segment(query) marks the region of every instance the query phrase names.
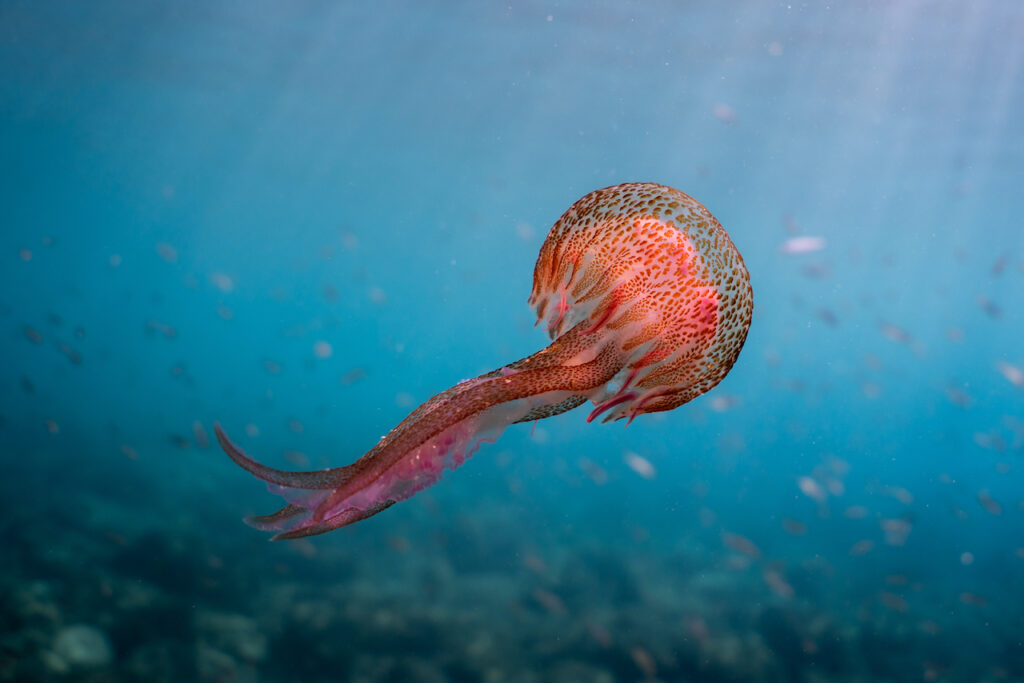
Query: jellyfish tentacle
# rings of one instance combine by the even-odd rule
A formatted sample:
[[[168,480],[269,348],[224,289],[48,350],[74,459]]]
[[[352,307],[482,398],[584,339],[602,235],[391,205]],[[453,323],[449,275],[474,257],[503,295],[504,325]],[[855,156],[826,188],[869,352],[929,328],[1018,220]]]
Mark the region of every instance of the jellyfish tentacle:
[[[246,520],[254,527],[280,531],[273,539],[292,539],[324,533],[372,516],[435,482],[443,470],[458,467],[484,442],[493,441],[508,424],[552,416],[582,405],[589,394],[602,388],[623,366],[623,356],[614,343],[592,348],[600,341],[600,335],[581,335],[579,326],[544,350],[513,364],[460,383],[421,405],[358,461],[343,468],[313,472],[291,472],[263,466],[250,458],[228,438],[218,423],[214,429],[220,444],[236,462],[268,484],[270,489],[289,500],[288,505],[274,513]],[[590,355],[586,362],[573,362]],[[336,485],[326,488],[328,481]]]

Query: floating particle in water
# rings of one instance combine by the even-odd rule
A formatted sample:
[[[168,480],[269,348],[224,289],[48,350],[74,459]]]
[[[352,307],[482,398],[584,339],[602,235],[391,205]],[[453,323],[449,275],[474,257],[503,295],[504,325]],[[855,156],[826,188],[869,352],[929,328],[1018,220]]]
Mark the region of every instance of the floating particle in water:
[[[209,445],[209,441],[207,433],[203,425],[199,420],[195,420],[192,425],[192,430],[194,439],[198,447],[202,449],[208,448]]]
[[[885,519],[881,520],[880,525],[885,535],[885,541],[888,545],[897,547],[905,545],[908,536],[912,529],[912,524],[907,520],[900,517],[895,519]]]
[[[945,390],[947,398],[952,404],[965,408],[969,408],[973,405],[974,401],[972,397],[969,394],[955,386],[949,385]]]
[[[295,418],[291,418],[288,422],[288,426],[291,431],[295,433],[301,433],[304,431],[304,427],[303,423],[299,420]]]
[[[1000,374],[1016,387],[1020,388],[1024,388],[1024,372],[1018,367],[1004,361],[1000,361],[996,363],[996,368]]]
[[[80,325],[75,327],[73,334],[76,339],[80,341],[85,339],[86,335],[86,329]]]
[[[311,462],[309,457],[304,452],[293,450],[286,450],[284,453],[284,458],[291,464],[298,467],[307,468],[310,466]]]
[[[870,400],[875,400],[881,397],[883,391],[882,387],[878,383],[871,381],[862,382],[861,388],[865,397]]]
[[[741,535],[729,532],[723,532],[722,537],[723,544],[730,549],[752,559],[759,559],[762,555],[761,550],[749,539]]]
[[[1020,559],[1024,561],[1024,547],[1018,547],[1015,551],[1016,556]]]
[[[995,320],[1000,320],[1003,316],[1003,310],[996,303],[986,296],[979,295],[976,300],[979,308],[991,318]]]
[[[911,492],[903,487],[893,486],[886,486],[883,490],[884,493],[892,497],[904,505],[909,505],[913,503],[914,498]]]
[[[234,316],[233,310],[229,307],[225,305],[221,305],[217,307],[217,313],[219,317],[226,321],[232,320]]]
[[[340,240],[344,248],[349,251],[353,251],[359,247],[359,240],[358,236],[350,232],[343,232],[340,237]]]
[[[118,268],[122,263],[122,259],[121,255],[117,254],[111,254],[108,260],[108,265],[112,268]]]
[[[798,478],[797,483],[799,490],[805,495],[819,503],[823,503],[827,498],[827,493],[818,481],[811,477],[807,476],[802,476]]]
[[[47,315],[47,319],[50,324],[54,326],[60,326],[63,322],[63,318],[57,313],[52,311]]]
[[[714,105],[712,112],[716,119],[728,124],[732,124],[736,122],[738,117],[737,113],[730,105],[723,103],[718,103]]]
[[[604,626],[588,620],[585,625],[588,632],[599,646],[606,649],[612,646],[613,640],[610,632]]]
[[[263,363],[265,371],[270,374],[275,375],[280,374],[282,370],[282,366],[278,363],[272,360],[268,359],[264,359]]]
[[[849,551],[849,555],[854,556],[862,556],[871,552],[875,546],[875,542],[870,539],[864,539],[859,541],[852,546]]]
[[[648,680],[656,680],[657,676],[657,667],[654,658],[647,650],[637,645],[630,650],[630,655],[634,663],[640,670]]]
[[[223,293],[227,294],[232,292],[235,285],[233,279],[229,276],[221,272],[214,272],[210,274],[209,279],[214,286]]]
[[[1008,253],[1002,253],[993,264],[990,270],[990,274],[994,277],[997,277],[1003,274],[1009,264],[1010,256]]]
[[[392,535],[387,538],[388,546],[396,552],[404,554],[411,550],[411,544],[407,538],[403,536]]]
[[[839,320],[835,313],[826,308],[817,309],[817,315],[820,320],[833,328],[837,327],[839,323]]]
[[[810,263],[805,265],[801,269],[801,274],[810,279],[815,279],[817,280],[826,278],[829,274],[829,270],[827,266],[821,263]]]
[[[32,261],[33,254],[31,250],[27,248],[23,248],[19,250],[19,257],[22,261],[27,262]]]
[[[784,577],[779,570],[771,568],[766,568],[762,574],[763,579],[773,593],[784,599],[789,599],[793,597],[795,591],[792,586]]]
[[[1002,515],[1002,507],[990,494],[987,490],[983,489],[978,491],[977,496],[979,502],[984,509],[991,514],[997,516]]]
[[[907,576],[902,574],[890,574],[885,577],[886,584],[892,586],[906,586],[909,582]]]
[[[961,328],[955,327],[951,327],[946,329],[946,336],[952,343],[963,344],[965,337],[965,333]]]
[[[521,222],[516,225],[515,229],[518,238],[525,242],[529,242],[533,240],[535,236],[535,232],[531,225],[525,222]]]
[[[260,433],[259,427],[252,423],[247,423],[245,426],[245,431],[247,436],[253,438],[258,437]]]
[[[322,288],[322,294],[325,300],[331,302],[337,301],[339,297],[339,293],[337,289],[333,286],[329,284],[325,284]]]
[[[768,43],[767,48],[768,54],[773,57],[778,57],[782,56],[784,51],[783,44],[778,41],[772,41]]]
[[[42,344],[43,340],[42,335],[36,330],[32,326],[25,325],[23,328],[23,333],[26,338],[33,343],[38,345]]]
[[[178,253],[174,246],[164,242],[156,244],[156,250],[160,258],[166,262],[173,264],[177,262],[178,258]]]
[[[178,335],[177,331],[173,326],[151,319],[146,322],[145,331],[149,334],[158,333],[168,339],[176,339]]]
[[[636,453],[630,451],[626,451],[623,456],[625,464],[636,473],[643,478],[650,480],[655,478],[656,474],[655,468],[651,462],[642,456]]]
[[[535,588],[531,594],[534,600],[549,613],[557,615],[565,615],[567,611],[563,601],[559,596],[551,592],[541,588]]]
[[[387,304],[387,296],[383,289],[373,285],[368,292],[368,298],[373,304],[381,306]]]
[[[120,449],[122,454],[126,457],[131,460],[138,460],[138,453],[134,448],[127,444],[123,444]]]
[[[329,359],[333,354],[333,348],[331,344],[324,340],[317,340],[313,346],[313,352],[317,359]]]
[[[798,520],[790,518],[783,518],[781,523],[783,530],[792,535],[799,536],[805,535],[807,532],[807,525],[804,523]]]
[[[71,363],[75,365],[80,365],[82,362],[82,358],[80,354],[68,344],[64,342],[59,342],[58,347],[59,351],[68,358]]]
[[[59,433],[60,431],[59,425],[52,419],[47,419],[44,424],[47,432],[54,435]]]
[[[1004,452],[1006,448],[1006,444],[1001,435],[995,432],[986,433],[978,432],[973,435],[973,439],[976,445],[987,450],[992,450],[996,452]]]
[[[20,380],[20,385],[24,393],[29,395],[35,393],[35,386],[33,382],[26,376],[22,376]]]
[[[880,324],[880,329],[883,335],[889,340],[897,343],[909,345],[913,340],[910,334],[906,330],[895,325],[884,322]]]
[[[523,557],[523,565],[528,569],[536,574],[543,576],[547,574],[548,568],[543,559],[533,552],[526,552]]]
[[[787,255],[792,255],[817,252],[823,250],[826,246],[826,241],[824,237],[806,236],[799,236],[788,239],[780,245],[780,252]]]
[[[965,566],[969,566],[973,564],[975,559],[973,553],[969,552],[963,552],[960,556],[960,563]]]
[[[845,491],[845,486],[841,480],[834,477],[827,477],[825,484],[826,488],[829,494],[836,497],[842,496]]]
[[[708,402],[710,408],[716,412],[726,412],[735,408],[742,404],[742,400],[739,396],[728,394],[723,394],[719,393],[711,397]]]
[[[901,596],[897,594],[885,591],[879,593],[879,600],[886,608],[899,613],[904,613],[908,610],[909,606],[906,600]]]
[[[959,597],[961,602],[966,605],[981,607],[987,605],[987,600],[983,597],[977,594],[970,592],[962,592]]]
[[[340,383],[345,386],[353,384],[365,378],[366,376],[366,371],[362,368],[355,368],[343,374],[339,379]]]
[[[585,457],[581,457],[578,464],[581,469],[595,485],[601,486],[607,483],[608,479],[608,474],[600,465]]]
[[[179,434],[176,433],[168,435],[168,441],[172,446],[181,450],[186,450],[190,449],[191,445],[190,441],[185,437]]]

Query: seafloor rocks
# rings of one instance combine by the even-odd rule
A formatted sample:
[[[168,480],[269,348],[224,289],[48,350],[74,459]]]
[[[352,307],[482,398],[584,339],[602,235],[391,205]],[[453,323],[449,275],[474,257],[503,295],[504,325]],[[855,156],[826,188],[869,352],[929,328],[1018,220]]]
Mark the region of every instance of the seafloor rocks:
[[[51,652],[45,659],[49,669],[56,673],[64,673],[76,669],[91,669],[109,666],[113,660],[113,650],[106,635],[96,627],[84,624],[77,624],[62,628],[56,634]]]

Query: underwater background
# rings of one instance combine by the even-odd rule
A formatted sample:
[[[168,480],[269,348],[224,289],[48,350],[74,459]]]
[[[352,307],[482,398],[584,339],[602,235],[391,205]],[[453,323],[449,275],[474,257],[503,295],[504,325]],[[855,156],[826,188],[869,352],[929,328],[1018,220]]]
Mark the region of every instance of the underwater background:
[[[687,2],[3,2],[0,20],[0,681],[530,681],[1024,681],[1024,6],[1016,2],[701,3]],[[551,224],[585,192],[626,181],[659,181],[695,196],[720,220],[747,261],[756,307],[747,343],[730,375],[713,391],[676,410],[613,424],[586,424],[587,408],[510,430],[438,484],[366,522],[310,539],[272,543],[240,518],[275,510],[277,499],[215,446],[215,420],[254,458],[281,469],[312,469],[352,463],[421,402],[459,381],[525,356],[548,343],[526,302],[538,251]]]

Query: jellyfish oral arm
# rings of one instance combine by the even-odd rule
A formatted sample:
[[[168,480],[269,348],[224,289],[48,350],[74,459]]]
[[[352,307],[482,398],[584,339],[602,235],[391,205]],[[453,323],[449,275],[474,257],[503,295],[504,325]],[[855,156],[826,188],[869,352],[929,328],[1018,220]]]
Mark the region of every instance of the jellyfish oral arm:
[[[568,354],[565,342],[577,336],[568,334],[547,349],[517,363],[458,384],[420,406],[358,461],[348,466],[314,472],[290,472],[267,467],[252,460],[230,441],[218,424],[214,427],[221,446],[236,463],[268,484],[270,490],[288,500],[288,505],[273,514],[245,520],[258,529],[279,531],[274,539],[298,538],[322,533],[365,519],[435,483],[446,469],[456,469],[484,443],[495,441],[509,424],[549,417],[582,404],[622,369],[622,355],[614,344],[605,345],[587,362],[566,365],[563,357],[580,358],[580,353]]]

